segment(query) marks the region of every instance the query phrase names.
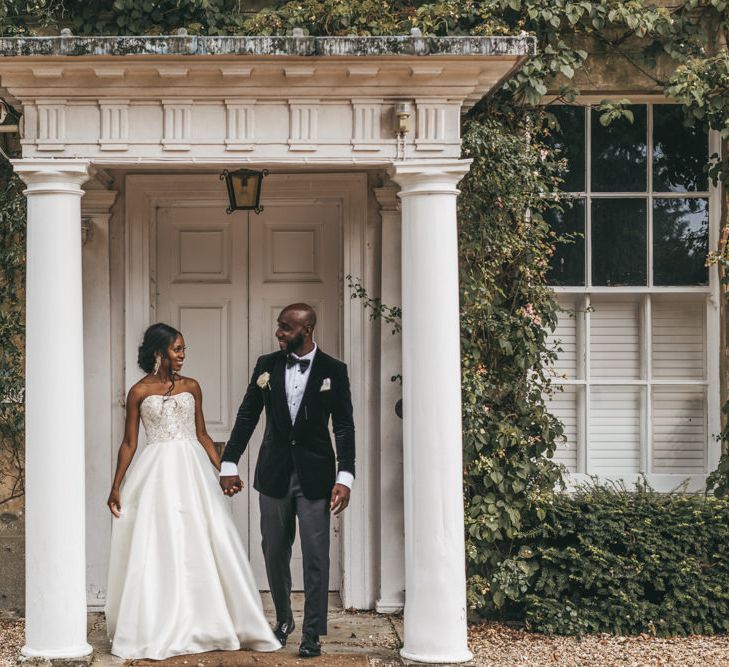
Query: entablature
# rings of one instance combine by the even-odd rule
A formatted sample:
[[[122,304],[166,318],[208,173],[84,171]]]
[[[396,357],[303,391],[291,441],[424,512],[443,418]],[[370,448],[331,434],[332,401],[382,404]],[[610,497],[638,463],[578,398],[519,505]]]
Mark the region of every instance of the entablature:
[[[24,157],[82,157],[105,163],[124,163],[141,160],[284,161],[312,160],[382,162],[411,157],[457,158],[460,153],[460,114],[520,66],[533,51],[532,38],[467,37],[463,38],[384,37],[380,38],[222,38],[181,36],[152,38],[0,38],[0,92],[22,109],[21,141]],[[397,123],[396,108],[409,114],[406,124]]]

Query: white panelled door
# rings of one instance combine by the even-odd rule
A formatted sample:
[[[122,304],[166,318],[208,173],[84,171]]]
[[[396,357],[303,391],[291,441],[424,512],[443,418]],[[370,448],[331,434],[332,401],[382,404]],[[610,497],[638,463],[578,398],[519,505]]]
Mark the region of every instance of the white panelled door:
[[[276,317],[284,305],[303,300],[314,307],[319,318],[315,336],[320,346],[335,357],[340,354],[341,210],[339,203],[307,199],[285,203],[267,202],[263,214],[225,213],[225,202],[198,204],[182,202],[178,205],[161,207],[157,210],[156,257],[156,318],[182,330],[188,349],[184,374],[196,378],[202,386],[207,430],[216,442],[224,443],[228,439],[238,407],[257,357],[278,348],[274,336]],[[263,417],[238,468],[247,490],[233,499],[235,521],[247,547],[259,588],[268,590],[260,543],[258,492],[252,489],[253,473],[263,431]],[[338,521],[332,521],[330,589],[338,591],[340,578]],[[304,588],[298,536],[291,561],[294,589]]]

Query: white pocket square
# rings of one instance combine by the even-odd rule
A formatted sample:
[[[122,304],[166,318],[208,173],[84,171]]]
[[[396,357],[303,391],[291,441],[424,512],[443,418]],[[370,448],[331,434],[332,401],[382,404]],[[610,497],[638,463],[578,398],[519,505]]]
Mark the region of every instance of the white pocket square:
[[[320,388],[320,392],[329,391],[331,388],[331,382],[330,378],[325,378],[322,383],[321,387]]]

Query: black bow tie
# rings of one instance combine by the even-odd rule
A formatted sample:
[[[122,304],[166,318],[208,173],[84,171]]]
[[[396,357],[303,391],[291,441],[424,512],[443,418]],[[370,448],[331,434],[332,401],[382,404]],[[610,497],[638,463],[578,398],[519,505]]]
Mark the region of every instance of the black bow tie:
[[[300,369],[301,373],[305,372],[311,363],[311,359],[300,359],[296,357],[292,354],[288,354],[286,360],[286,365],[288,369],[297,364],[298,364]]]

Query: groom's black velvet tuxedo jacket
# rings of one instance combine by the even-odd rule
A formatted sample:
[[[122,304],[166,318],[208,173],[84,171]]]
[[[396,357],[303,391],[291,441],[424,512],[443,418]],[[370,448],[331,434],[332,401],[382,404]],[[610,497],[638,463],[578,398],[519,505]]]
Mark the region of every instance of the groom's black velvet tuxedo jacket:
[[[339,470],[355,474],[355,450],[353,412],[346,364],[316,349],[304,394],[295,422],[291,422],[285,391],[286,354],[282,351],[262,356],[258,359],[245,395],[238,411],[234,427],[221,459],[237,463],[244,452],[264,407],[266,412],[266,427],[255,471],[254,488],[265,495],[280,498],[287,494],[292,469],[296,470],[304,496],[309,499],[329,498],[335,482],[337,469],[328,426],[330,415],[332,420]],[[264,373],[269,373],[268,385],[262,388],[257,383]]]

